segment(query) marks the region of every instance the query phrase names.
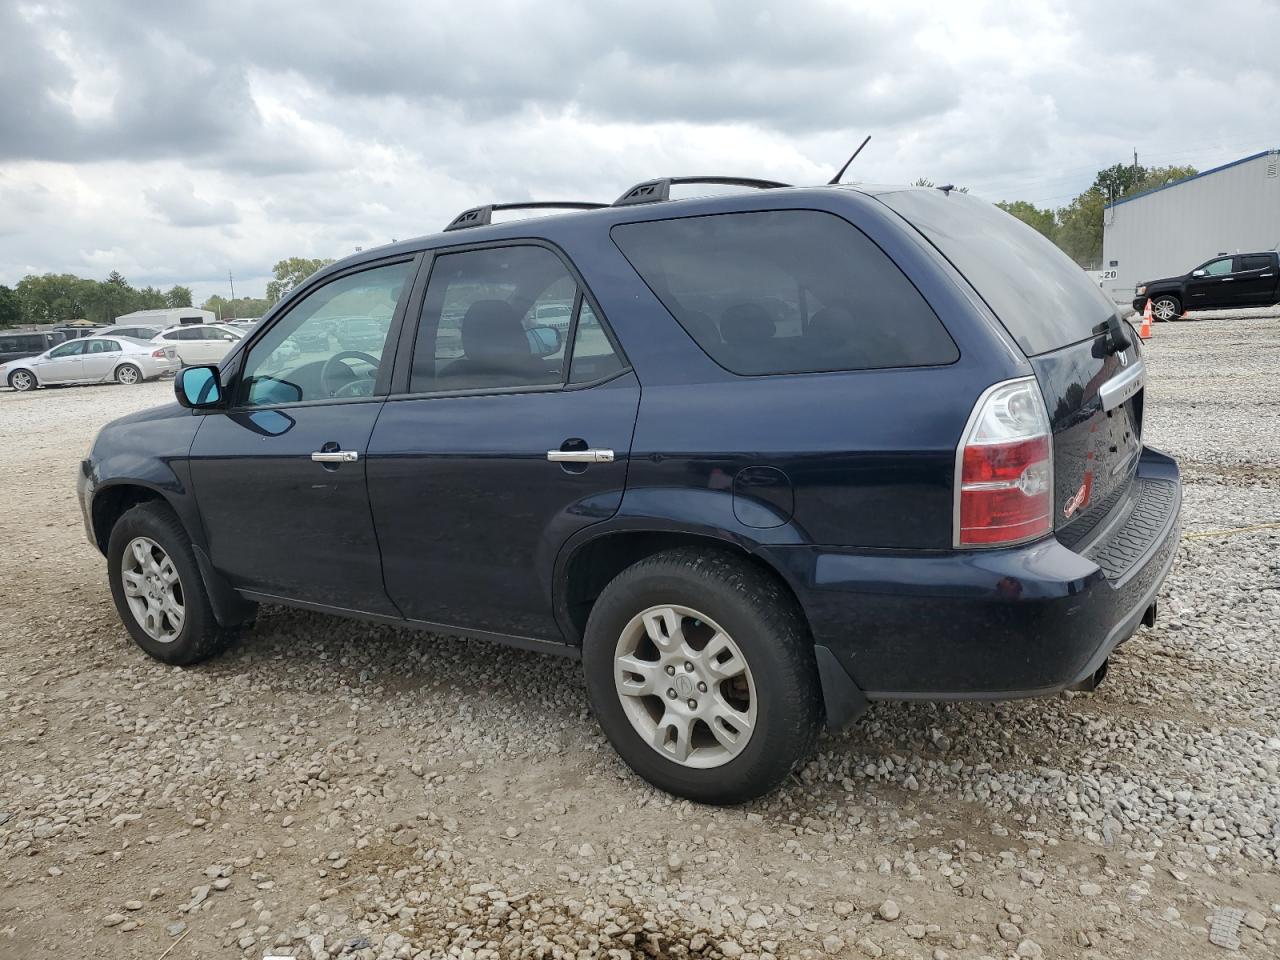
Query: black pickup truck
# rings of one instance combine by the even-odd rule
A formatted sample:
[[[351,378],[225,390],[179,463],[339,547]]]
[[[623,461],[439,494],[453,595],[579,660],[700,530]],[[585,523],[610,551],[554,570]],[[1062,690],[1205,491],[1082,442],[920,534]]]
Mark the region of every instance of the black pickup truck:
[[[1144,311],[1147,300],[1151,299],[1153,319],[1164,321],[1175,319],[1188,310],[1268,306],[1280,302],[1280,265],[1276,251],[1218,256],[1200,265],[1185,275],[1143,283],[1136,286],[1133,307],[1138,312]]]

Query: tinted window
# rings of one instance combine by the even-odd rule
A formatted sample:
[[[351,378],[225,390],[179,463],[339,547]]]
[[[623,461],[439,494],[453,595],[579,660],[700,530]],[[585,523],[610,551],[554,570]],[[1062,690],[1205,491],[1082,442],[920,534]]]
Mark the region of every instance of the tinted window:
[[[413,360],[410,392],[522,387],[563,384],[564,350],[568,329],[554,323],[555,307],[576,302],[576,282],[559,258],[548,249],[532,246],[508,246],[439,256],[435,259],[422,311]],[[548,328],[549,339],[531,331],[537,327]],[[559,343],[554,353],[547,353],[545,345]]]
[[[1272,260],[1270,256],[1263,255],[1242,256],[1242,264],[1240,269],[1244,271],[1255,270],[1263,270],[1272,266]]]
[[[1228,274],[1232,272],[1232,257],[1227,257],[1212,261],[1204,265],[1203,269],[1207,275],[1214,276],[1219,276]]]
[[[325,399],[348,399],[371,396],[378,371],[382,365],[387,337],[399,298],[414,265],[406,262],[371,269],[333,280],[308,294],[274,324],[250,350],[245,363],[241,389],[242,403],[259,405]],[[358,317],[371,335],[351,347],[330,341],[325,332],[336,317]],[[303,339],[330,344],[322,349],[302,350],[298,342]],[[221,340],[222,331],[214,331]]]
[[[904,217],[938,249],[971,284],[1027,355],[1032,356],[1092,337],[1095,328],[1107,322],[1117,308],[1083,270],[1039,232],[987,202],[954,191],[947,194],[937,190],[905,190],[877,195],[879,199]]]
[[[625,367],[599,320],[587,301],[583,298],[580,308],[573,347],[569,381],[576,384],[595,381],[614,375]]]
[[[838,216],[814,211],[784,211],[717,215],[614,226],[613,239],[644,280],[695,341],[722,366],[737,374],[766,374],[878,368],[952,363],[958,352],[936,316],[900,270],[865,235]]]

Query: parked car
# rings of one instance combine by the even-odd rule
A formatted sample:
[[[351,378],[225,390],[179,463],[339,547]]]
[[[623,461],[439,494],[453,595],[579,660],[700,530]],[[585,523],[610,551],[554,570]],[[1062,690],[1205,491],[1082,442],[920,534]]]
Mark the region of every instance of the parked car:
[[[97,329],[90,333],[90,337],[106,336],[125,337],[141,341],[150,341],[166,329],[162,326],[111,326]]]
[[[572,303],[553,303],[538,306],[534,313],[534,324],[538,326],[547,326],[556,328],[563,334],[567,334],[572,319]]]
[[[128,632],[152,657],[190,665],[224,649],[262,601],[471,636],[581,659],[594,715],[625,762],[661,789],[707,803],[739,802],[775,787],[808,755],[821,725],[841,727],[880,699],[1005,699],[1096,686],[1115,647],[1156,616],[1156,594],[1175,557],[1181,489],[1177,463],[1143,444],[1145,366],[1135,333],[1083,271],[1036,231],[976,197],[930,189],[762,186],[757,192],[668,201],[669,181],[652,181],[605,209],[488,226],[484,208],[464,213],[449,231],[352,256],[310,277],[220,365],[186,368],[174,384],[179,404],[122,418],[103,428],[82,468],[78,486],[89,540],[105,554],[113,598]],[[290,338],[337,310],[364,314],[380,333],[357,352],[335,343],[326,358],[280,351]],[[564,350],[530,339],[523,320],[570,286],[575,324]]]
[[[153,338],[151,342],[173,347],[182,365],[195,365],[219,362],[244,334],[223,325],[207,324],[186,324],[169,328]]]
[[[0,334],[0,363],[37,355],[64,341],[62,337],[47,331],[15,332]]]
[[[351,351],[359,351],[377,348],[386,340],[387,326],[369,318],[349,318],[342,321],[337,328],[336,337],[343,349]]]
[[[1151,281],[1137,285],[1132,305],[1136,311],[1142,312],[1148,299],[1152,301],[1152,316],[1159,321],[1172,320],[1191,310],[1269,306],[1280,302],[1280,254],[1272,252],[1222,255],[1209,260],[1182,276]]]
[[[0,366],[0,380],[18,391],[28,391],[40,386],[99,383],[111,381],[130,385],[172,373],[178,368],[177,358],[172,349],[126,338],[84,337],[62,343],[36,356],[15,360]]]

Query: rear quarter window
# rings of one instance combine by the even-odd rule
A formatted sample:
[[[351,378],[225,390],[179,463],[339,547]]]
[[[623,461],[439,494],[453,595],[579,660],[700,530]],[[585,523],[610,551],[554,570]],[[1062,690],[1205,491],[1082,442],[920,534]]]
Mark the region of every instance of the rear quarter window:
[[[898,267],[863,233],[842,218],[820,211],[792,210],[724,214],[615,225],[611,232],[613,240],[644,281],[700,347],[716,362],[735,374],[752,375],[817,372],[947,364],[958,359],[958,349],[931,308]]]

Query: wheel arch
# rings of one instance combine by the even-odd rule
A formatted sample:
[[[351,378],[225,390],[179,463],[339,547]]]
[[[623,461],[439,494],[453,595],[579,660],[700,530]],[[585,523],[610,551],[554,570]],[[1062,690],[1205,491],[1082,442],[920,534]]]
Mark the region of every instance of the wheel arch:
[[[26,366],[17,366],[10,369],[5,376],[5,386],[10,385],[12,377],[19,372],[25,372],[29,374],[34,378],[36,386],[38,387],[43,385],[38,373],[34,367]]]
[[[724,552],[750,564],[778,582],[794,604],[812,640],[808,617],[795,586],[782,568],[769,560],[762,544],[724,531],[684,526],[664,526],[654,525],[601,530],[565,546],[558,560],[555,578],[554,611],[568,644],[580,646],[592,606],[605,586],[626,568],[654,554],[682,547],[693,547]],[[815,642],[814,649],[828,728],[838,729],[860,716],[868,708],[865,696],[828,648]]]
[[[100,551],[106,555],[111,533],[119,519],[129,510],[141,503],[156,502],[164,504],[175,516],[190,541],[216,619],[222,626],[234,626],[252,618],[257,605],[242,598],[214,568],[198,531],[193,531],[180,509],[161,488],[137,480],[122,480],[99,487],[94,493],[89,508],[94,541]]]
[[[146,375],[140,363],[130,358],[122,358],[115,363],[112,369],[111,380],[118,380],[119,372],[122,368],[127,366],[134,368],[138,373],[140,380],[146,380]]]

